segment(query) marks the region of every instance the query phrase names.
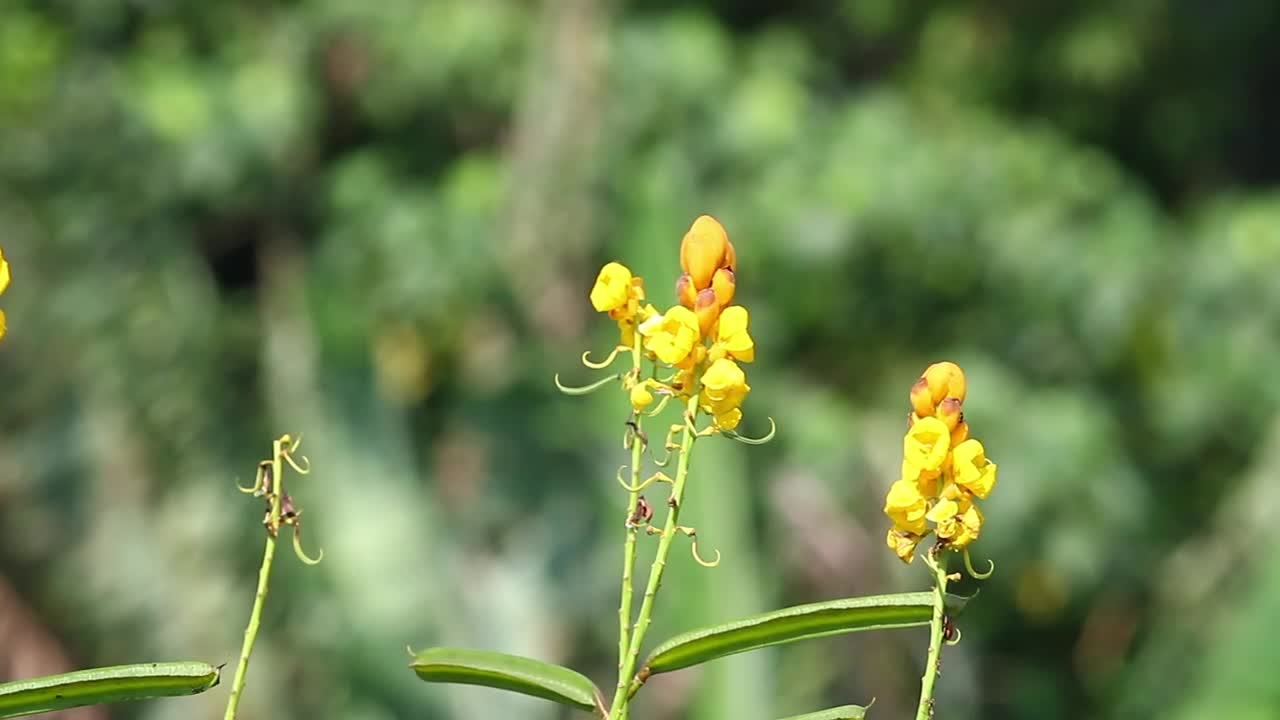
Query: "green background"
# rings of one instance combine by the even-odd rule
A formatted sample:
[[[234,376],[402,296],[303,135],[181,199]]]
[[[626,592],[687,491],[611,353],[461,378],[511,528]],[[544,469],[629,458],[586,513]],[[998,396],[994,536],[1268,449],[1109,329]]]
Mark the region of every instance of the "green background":
[[[681,234],[704,211],[723,221],[739,250],[738,300],[750,309],[757,347],[744,430],[757,434],[775,417],[779,438],[761,449],[722,441],[699,444],[683,516],[725,560],[712,571],[674,554],[652,638],[793,603],[928,587],[926,571],[902,566],[884,546],[883,494],[898,472],[908,388],[929,361],[953,358],[969,372],[968,420],[1002,470],[975,553],[999,566],[961,621],[965,641],[945,653],[938,718],[1271,718],[1280,713],[1277,532],[1280,450],[1280,202],[1277,134],[1280,6],[1264,0],[1087,2],[664,2],[0,0],[0,242],[13,267],[0,378],[0,680],[93,665],[164,659],[235,660],[263,541],[260,503],[235,492],[279,433],[301,431],[316,472],[292,485],[319,568],[281,556],[243,706],[243,718],[555,718],[559,708],[482,689],[424,685],[407,669],[406,645],[452,644],[516,652],[568,664],[611,686],[624,496],[614,482],[626,404],[617,392],[569,399],[554,392],[552,374],[586,382],[578,353],[608,348],[614,329],[585,299],[599,265],[616,258],[644,275],[658,304],[670,303]],[[913,711],[927,638],[921,629],[830,639],[731,658],[653,680],[633,717],[760,720],[876,698],[873,717],[900,718]],[[111,718],[219,718],[228,680],[212,694],[112,709]]]

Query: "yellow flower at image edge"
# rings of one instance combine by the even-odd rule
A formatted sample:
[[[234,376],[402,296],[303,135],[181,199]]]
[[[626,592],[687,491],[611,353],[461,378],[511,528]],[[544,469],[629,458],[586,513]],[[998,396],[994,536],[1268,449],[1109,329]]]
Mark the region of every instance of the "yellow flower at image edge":
[[[4,293],[9,286],[11,277],[9,264],[3,256],[3,252],[0,248],[0,294]],[[7,331],[7,322],[4,312],[0,309],[0,338],[4,337]]]
[[[639,328],[640,334],[646,338],[645,347],[667,365],[677,365],[686,359],[699,339],[698,320],[694,312],[682,306],[674,306],[664,314],[656,314],[642,323]]]
[[[600,312],[607,312],[626,306],[630,297],[630,291],[632,284],[632,272],[625,266],[616,262],[610,262],[602,268],[590,293],[590,300],[594,308]]]

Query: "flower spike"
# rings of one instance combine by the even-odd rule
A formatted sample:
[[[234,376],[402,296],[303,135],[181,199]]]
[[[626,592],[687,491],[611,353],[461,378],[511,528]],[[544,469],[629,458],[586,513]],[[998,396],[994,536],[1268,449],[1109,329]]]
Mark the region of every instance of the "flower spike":
[[[591,369],[604,369],[613,363],[621,351],[630,350],[627,346],[617,344],[603,361],[596,362],[590,360],[590,351],[584,351],[581,357],[581,361],[583,365]]]
[[[975,570],[972,564],[969,549],[966,547],[963,552],[963,557],[965,568],[972,577],[978,580],[984,580],[989,578],[993,575],[995,567],[993,560],[988,559],[989,567],[987,571],[980,573]]]
[[[561,383],[557,373],[554,377],[555,385],[559,391],[567,395],[571,395],[575,396],[588,394],[595,391],[611,382],[619,380],[621,375],[612,375],[585,386],[578,387],[566,386]]]
[[[768,417],[771,427],[767,434],[759,438],[751,438],[741,435],[734,431],[728,430],[722,431],[725,436],[742,443],[750,445],[762,445],[768,443],[775,437],[777,428],[775,422],[772,417]]]

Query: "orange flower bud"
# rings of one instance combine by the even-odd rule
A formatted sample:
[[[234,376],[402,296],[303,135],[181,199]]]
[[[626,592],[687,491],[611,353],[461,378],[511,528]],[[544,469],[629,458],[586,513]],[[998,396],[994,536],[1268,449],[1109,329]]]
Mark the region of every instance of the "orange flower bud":
[[[721,308],[717,301],[716,295],[713,289],[707,288],[700,291],[697,296],[694,309],[697,316],[701,335],[705,337],[709,335],[712,328],[719,317]]]
[[[967,422],[960,420],[950,434],[952,447],[960,444],[969,438],[969,427]]]
[[[919,417],[925,417],[932,416],[935,410],[935,405],[926,379],[923,375],[913,385],[910,391],[910,400],[915,413]]]
[[[681,305],[690,309],[694,309],[698,292],[694,286],[691,278],[688,273],[683,273],[677,280],[675,289],[677,300]]]
[[[938,404],[936,411],[936,416],[946,424],[949,430],[954,430],[959,422],[963,421],[963,414],[960,400],[954,397],[947,397]]]
[[[722,309],[730,305],[734,297],[736,286],[736,277],[734,272],[730,269],[726,267],[722,267],[714,273],[711,286],[717,299],[717,302]]]
[[[716,270],[726,265],[726,256],[729,252],[730,245],[726,232],[721,224],[709,215],[702,215],[696,219],[682,240],[680,256],[682,267],[690,276],[695,288],[701,290],[709,287]]]
[[[725,267],[736,274],[737,269],[736,256],[736,250],[731,241],[728,240],[725,261],[721,267]]]
[[[925,379],[930,392],[933,405],[939,403],[945,398],[954,397],[961,403],[965,400],[966,386],[965,375],[959,366],[952,362],[946,361],[931,364],[922,376]]]

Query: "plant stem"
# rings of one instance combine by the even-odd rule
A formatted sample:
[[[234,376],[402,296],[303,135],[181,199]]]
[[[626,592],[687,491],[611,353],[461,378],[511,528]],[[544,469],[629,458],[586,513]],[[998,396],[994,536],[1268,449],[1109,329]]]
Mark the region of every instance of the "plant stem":
[[[695,438],[692,430],[686,429],[683,434],[677,468],[668,505],[668,512],[639,612],[631,637],[626,658],[620,671],[620,681],[611,706],[609,720],[619,720],[626,716],[629,697],[632,693],[629,686],[647,630],[650,624],[653,608],[672,543],[677,532],[679,514],[682,504],[684,488],[688,473],[691,450]],[[694,420],[698,409],[696,392],[687,403],[686,416]]]
[[[271,505],[269,525],[254,603],[245,632],[242,648],[224,715],[224,720],[234,720],[245,683],[249,660],[259,629],[262,611],[268,591],[268,587],[276,545],[276,536],[280,523],[281,501],[283,490],[282,443],[277,439],[273,444],[270,484],[267,496]]]
[[[930,644],[922,683],[920,699],[915,720],[929,720],[933,719],[934,686],[940,665],[940,655],[944,637],[945,592],[947,583],[946,554],[941,554],[936,559],[931,551],[925,555],[925,561],[934,572],[934,602],[933,613],[930,629]]]
[[[632,526],[629,520],[635,516],[639,500],[639,491],[633,491],[629,494],[620,605],[618,613],[619,619],[618,692],[623,692],[628,679],[623,672],[630,641],[630,630],[633,599],[633,576],[636,553],[638,527]],[[638,487],[641,475],[642,454],[646,440],[642,434],[642,413],[636,413],[631,441],[631,487]],[[632,348],[633,366],[632,372],[638,382],[641,368],[640,339],[638,332]],[[626,718],[626,712],[624,707],[621,718]]]

